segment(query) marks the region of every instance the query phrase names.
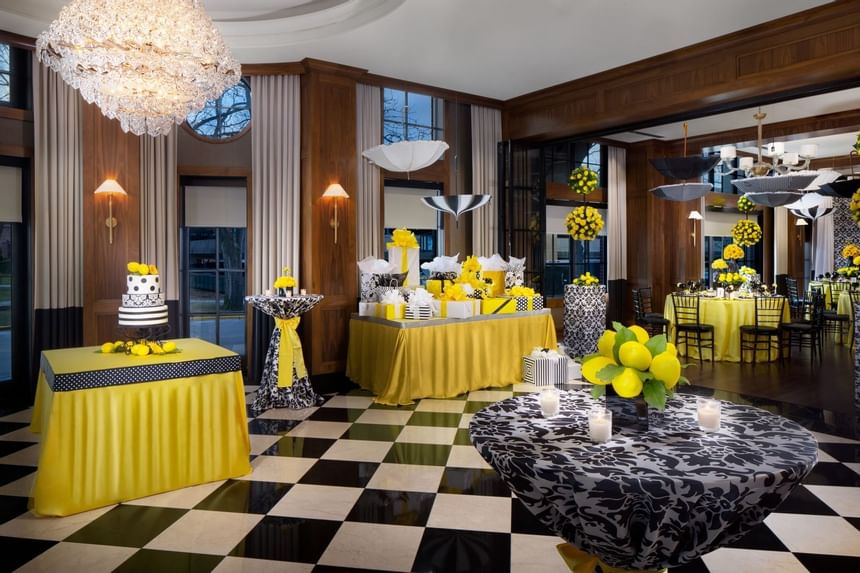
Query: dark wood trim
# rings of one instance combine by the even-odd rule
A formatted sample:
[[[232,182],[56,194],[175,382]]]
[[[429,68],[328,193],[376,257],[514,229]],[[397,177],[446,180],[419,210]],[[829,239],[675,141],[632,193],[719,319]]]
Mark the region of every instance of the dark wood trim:
[[[300,75],[305,73],[305,65],[301,62],[284,62],[282,63],[269,63],[247,64],[241,64],[242,76],[279,75]]]
[[[0,156],[4,156],[26,158],[32,158],[34,155],[34,149],[31,147],[4,144],[0,144]]]
[[[221,166],[208,166],[178,165],[177,172],[179,177],[186,176],[223,177],[246,177],[250,182],[251,173],[251,169],[247,167]]]
[[[500,100],[429,85],[375,74],[368,73],[360,78],[361,83],[410,91],[426,94],[453,102],[478,105],[498,109],[502,109],[506,103]]]
[[[32,110],[10,107],[0,106],[0,118],[12,119],[15,120],[29,122],[33,122],[33,114]]]
[[[35,43],[36,39],[23,35],[3,30],[0,30],[0,43],[4,43],[24,49],[33,50],[35,49]]]
[[[315,72],[328,74],[345,77],[356,81],[367,73],[366,69],[356,67],[312,58],[305,58],[300,62],[304,67],[305,73]]]

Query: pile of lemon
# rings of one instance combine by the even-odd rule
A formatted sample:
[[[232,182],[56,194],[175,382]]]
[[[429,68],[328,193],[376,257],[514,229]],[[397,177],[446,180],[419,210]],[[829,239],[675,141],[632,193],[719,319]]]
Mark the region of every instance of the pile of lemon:
[[[178,351],[176,344],[171,341],[160,343],[153,341],[137,341],[139,342],[117,340],[116,342],[107,342],[100,346],[101,353],[113,353],[122,352],[137,356],[145,356],[151,354],[166,354]]]
[[[620,397],[631,398],[638,396],[644,392],[646,400],[650,403],[649,394],[653,397],[654,392],[663,396],[656,406],[665,403],[666,394],[671,393],[679,381],[686,383],[686,379],[681,376],[682,367],[677,357],[677,350],[673,343],[667,342],[663,334],[651,338],[641,326],[625,327],[615,322],[615,331],[606,330],[598,341],[598,353],[585,358],[582,369],[583,376],[592,384],[603,386],[610,384]]]

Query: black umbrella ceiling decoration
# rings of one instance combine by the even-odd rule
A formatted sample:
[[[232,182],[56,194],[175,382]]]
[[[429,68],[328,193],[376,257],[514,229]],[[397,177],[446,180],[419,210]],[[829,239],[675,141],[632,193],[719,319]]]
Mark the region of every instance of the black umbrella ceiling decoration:
[[[684,157],[666,158],[656,158],[650,160],[651,165],[667,178],[678,180],[698,179],[713,168],[720,160],[719,156],[704,157],[700,156],[687,156],[687,137],[688,125],[685,121],[683,125],[684,133]],[[696,182],[697,183],[686,183],[662,185],[649,190],[658,198],[674,201],[687,201],[702,198],[713,188],[713,184]]]
[[[799,200],[785,206],[795,216],[813,222],[832,213],[834,209],[832,206],[824,206],[828,201],[826,197],[816,192],[805,193]]]
[[[421,199],[425,205],[439,211],[448,213],[454,216],[456,223],[462,214],[486,205],[491,199],[491,195],[460,194],[462,195],[450,195],[428,196]]]
[[[836,197],[851,198],[856,191],[860,190],[860,176],[855,175],[854,170],[854,157],[858,155],[856,148],[849,153],[849,158],[851,169],[851,174],[840,180],[821,185],[819,191],[823,195]],[[860,134],[858,134],[858,143],[854,146],[860,146]]]

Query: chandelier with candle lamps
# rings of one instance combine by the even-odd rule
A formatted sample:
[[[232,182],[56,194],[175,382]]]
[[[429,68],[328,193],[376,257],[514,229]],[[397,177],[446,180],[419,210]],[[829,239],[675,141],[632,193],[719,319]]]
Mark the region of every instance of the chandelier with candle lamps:
[[[168,133],[174,124],[182,123],[189,113],[202,109],[207,101],[218,97],[241,79],[241,67],[228,50],[222,37],[198,0],[74,0],[61,10],[59,17],[37,38],[36,51],[40,61],[54,70],[88,102],[96,104],[106,117],[119,120],[123,130],[137,135],[148,134],[154,136]]]

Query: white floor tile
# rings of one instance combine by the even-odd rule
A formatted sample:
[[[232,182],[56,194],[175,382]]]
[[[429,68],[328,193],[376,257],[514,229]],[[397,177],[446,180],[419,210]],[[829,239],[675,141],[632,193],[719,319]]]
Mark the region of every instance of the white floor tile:
[[[448,467],[474,468],[479,469],[493,469],[480,455],[475,447],[471,445],[454,445],[451,449],[447,463]]]
[[[266,411],[257,416],[257,418],[264,419],[291,420],[304,420],[318,409],[317,407],[313,407],[309,408],[300,409],[280,408],[273,408]]]
[[[791,552],[849,556],[860,556],[860,532],[847,521],[837,516],[823,516],[775,513],[766,518],[765,523],[787,547]]]
[[[264,515],[200,510],[190,510],[146,545],[145,548],[169,551],[188,552],[217,555],[226,555],[263,519]]]
[[[211,573],[311,573],[314,566],[313,564],[267,560],[226,556]]]
[[[452,529],[485,531],[509,533],[511,528],[511,498],[491,496],[451,494],[436,494],[436,497],[426,526]]]
[[[482,390],[478,391],[473,391],[469,393],[468,400],[473,401],[492,402],[496,402],[513,397],[513,391],[493,390]]]
[[[856,473],[860,474],[860,463],[845,463],[844,465],[855,471]]]
[[[264,435],[250,434],[250,455],[257,455],[261,454],[280,440],[284,436],[278,435]]]
[[[363,488],[357,488],[303,484],[295,484],[269,512],[270,515],[341,521],[345,519],[363,491]]]
[[[32,408],[28,408],[5,416],[0,417],[0,422],[8,422],[25,423],[29,424],[31,421],[33,412]]]
[[[65,573],[96,573],[112,571],[134,554],[137,550],[136,548],[102,545],[74,543],[59,543],[38,556],[21,567],[16,571],[27,573],[40,573],[58,571]]]
[[[532,383],[518,383],[513,385],[513,391],[518,393],[529,392],[538,392],[541,390],[537,386]]]
[[[459,423],[458,427],[462,429],[468,429],[470,423],[474,415],[470,413],[464,413],[461,417],[460,423]]]
[[[341,437],[351,425],[349,422],[335,422],[321,421],[305,420],[286,434],[293,437],[307,437],[336,439]]]
[[[379,466],[366,486],[369,489],[378,489],[398,491],[409,491],[434,493],[438,490],[444,471],[444,467],[438,466],[384,463]]]
[[[40,433],[35,433],[30,431],[29,427],[23,427],[0,436],[0,440],[17,441],[36,443],[40,442]]]
[[[5,464],[29,466],[37,467],[39,459],[41,444],[38,443],[24,448],[1,458],[0,459],[0,464]]]
[[[562,538],[538,535],[514,534],[511,537],[511,557],[510,570],[519,573],[570,573],[569,569],[556,549],[559,544],[566,543]]]
[[[240,480],[263,481],[286,483],[295,483],[309,470],[316,460],[311,458],[286,457],[282,456],[259,456],[251,462],[252,470],[250,474],[236,478]]]
[[[149,506],[175,508],[190,509],[202,501],[223,484],[226,480],[218,480],[220,481],[211,482],[154,495],[124,502],[125,505]]]
[[[405,426],[395,441],[398,442],[419,443],[426,444],[437,444],[448,445],[453,444],[458,428],[419,426]]]
[[[362,423],[392,425],[405,425],[412,415],[412,411],[397,411],[377,409],[368,409],[359,416],[355,423]]]
[[[805,485],[806,488],[835,511],[842,517],[860,517],[860,488],[854,487],[831,486]]]
[[[463,413],[466,404],[466,400],[454,400],[432,399],[422,399],[414,410],[417,412],[432,412],[455,413]]]
[[[791,573],[807,573],[807,569],[791,553],[783,552],[728,548],[721,548],[701,557],[711,573],[759,573],[768,572]]]
[[[838,462],[838,460],[834,458],[826,452],[822,450],[818,450],[818,462]]]
[[[391,442],[370,440],[358,440],[344,439],[336,441],[321,457],[321,459],[374,462],[381,463],[391,448]]]
[[[61,541],[112,509],[116,505],[113,505],[64,517],[38,517],[29,512],[0,525],[0,536],[20,537],[34,539]]]
[[[30,497],[32,491],[32,487],[36,476],[36,472],[33,473],[8,483],[0,488],[0,495],[8,495],[26,497]]]
[[[357,396],[334,396],[325,403],[322,407],[352,408],[353,409],[367,409],[373,402],[373,397]]]
[[[319,563],[325,565],[383,570],[388,571],[410,571],[423,535],[423,528],[418,527],[363,523],[345,522],[340,528],[321,557]]]

